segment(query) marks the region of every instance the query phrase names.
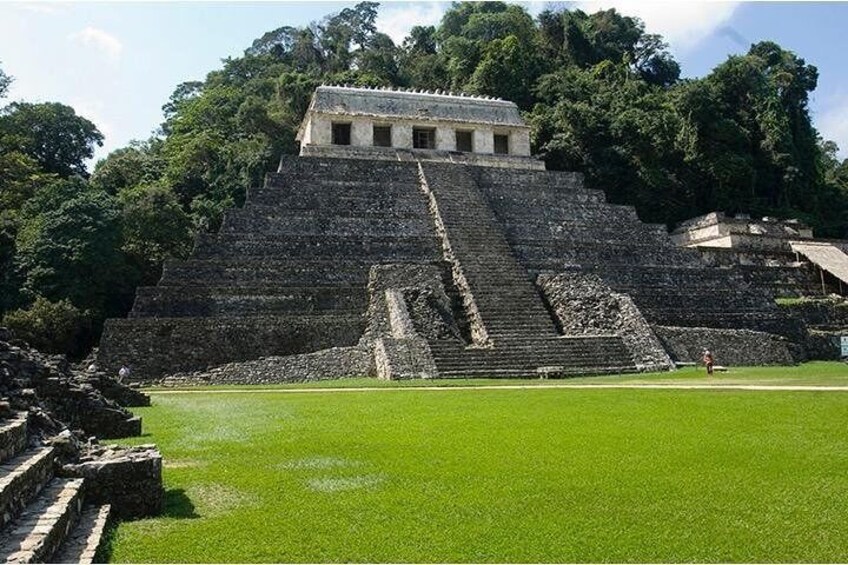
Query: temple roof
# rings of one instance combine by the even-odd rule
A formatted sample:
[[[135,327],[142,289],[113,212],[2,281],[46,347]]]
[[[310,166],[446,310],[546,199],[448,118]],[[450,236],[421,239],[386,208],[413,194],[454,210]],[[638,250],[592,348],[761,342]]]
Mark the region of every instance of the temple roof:
[[[447,121],[515,127],[527,127],[520,115],[517,106],[512,102],[490,97],[460,94],[393,89],[365,88],[342,86],[319,86],[313,95],[309,112],[354,116],[359,115],[379,118]]]

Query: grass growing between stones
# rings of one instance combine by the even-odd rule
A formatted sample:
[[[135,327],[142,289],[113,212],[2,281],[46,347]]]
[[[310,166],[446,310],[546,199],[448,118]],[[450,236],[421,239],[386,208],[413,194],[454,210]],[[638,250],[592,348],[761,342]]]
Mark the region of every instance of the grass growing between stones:
[[[153,407],[140,409],[148,435],[135,441],[158,443],[164,455],[167,509],[162,517],[119,524],[111,543],[111,561],[143,562],[577,562],[585,561],[686,562],[848,561],[848,394],[839,392],[753,392],[725,391],[525,389],[521,390],[459,390],[435,395],[426,391],[307,394],[180,394],[155,396]]]

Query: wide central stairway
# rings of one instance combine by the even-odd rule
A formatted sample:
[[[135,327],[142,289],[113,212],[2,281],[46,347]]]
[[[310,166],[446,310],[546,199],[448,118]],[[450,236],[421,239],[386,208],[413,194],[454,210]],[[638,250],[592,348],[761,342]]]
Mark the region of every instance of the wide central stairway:
[[[227,211],[219,233],[200,235],[189,260],[167,262],[158,286],[139,289],[130,318],[106,321],[99,361],[108,370],[129,362],[138,378],[151,378],[268,356],[284,356],[357,345],[366,328],[370,267],[390,264],[435,265],[440,269],[457,325],[465,329],[464,339],[427,339],[439,376],[515,376],[635,371],[635,361],[620,337],[613,335],[563,336],[535,282],[537,274],[575,271],[598,274],[615,291],[629,294],[650,324],[756,329],[785,335],[793,331],[765,294],[752,292],[738,275],[727,269],[708,268],[696,252],[675,247],[662,227],[642,224],[631,207],[608,205],[602,192],[584,188],[580,174],[465,166],[447,163],[300,157],[286,157],[262,187],[250,191],[244,208]]]
[[[110,511],[109,505],[85,505],[85,480],[78,478],[61,478],[54,475],[54,461],[57,455],[56,448],[48,446],[30,448],[27,443],[27,415],[22,413],[13,418],[0,419],[0,563],[92,563],[104,534]]]
[[[555,325],[526,269],[519,264],[487,202],[468,167],[437,163],[421,163],[422,183],[430,199],[430,207],[450,261],[467,293],[467,308],[472,314],[471,324],[477,347],[465,347],[452,341],[431,341],[430,346],[439,374],[445,376],[526,376],[547,368],[556,374],[568,374],[634,371],[633,360],[619,337],[610,335],[586,337],[566,337],[558,335]]]

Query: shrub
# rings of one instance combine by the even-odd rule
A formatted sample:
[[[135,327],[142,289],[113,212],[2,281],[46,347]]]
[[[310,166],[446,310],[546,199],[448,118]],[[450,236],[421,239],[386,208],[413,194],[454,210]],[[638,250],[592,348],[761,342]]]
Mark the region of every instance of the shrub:
[[[89,312],[79,309],[66,299],[54,302],[39,296],[28,309],[19,309],[8,313],[3,319],[3,325],[12,330],[17,337],[26,341],[35,348],[47,353],[62,353],[74,357],[79,357],[83,355],[91,330],[91,322]]]

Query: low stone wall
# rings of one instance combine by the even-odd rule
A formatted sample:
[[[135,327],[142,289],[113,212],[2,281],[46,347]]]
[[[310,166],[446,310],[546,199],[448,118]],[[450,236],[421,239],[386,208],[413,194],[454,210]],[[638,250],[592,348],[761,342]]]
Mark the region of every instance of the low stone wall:
[[[584,335],[615,334],[621,337],[629,351],[638,369],[643,371],[666,370],[674,368],[674,364],[651,328],[629,296],[613,292],[596,276],[577,273],[562,273],[558,274],[541,274],[537,279],[538,286],[554,313],[564,335]]]
[[[783,365],[794,364],[796,360],[793,354],[792,342],[782,337],[758,331],[708,328],[686,327],[654,326],[654,330],[675,362],[700,362],[705,348],[711,351],[717,364],[726,366]]]
[[[818,299],[806,299],[787,304],[779,304],[784,311],[794,317],[801,319],[810,327],[825,330],[848,329],[848,299],[837,297],[825,297]]]
[[[154,445],[148,445],[126,448],[111,445],[106,447],[98,446],[90,453],[80,458],[78,463],[64,465],[61,469],[61,474],[70,477],[80,477],[86,480],[86,501],[90,504],[111,504],[114,515],[121,519],[127,519],[158,515],[162,511],[164,502],[164,491],[162,479],[162,457]]]
[[[368,376],[373,373],[371,352],[368,347],[354,346],[341,348],[331,348],[313,353],[280,357],[267,357],[245,362],[230,363],[202,371],[172,374],[155,383],[164,386],[184,386],[214,384],[276,384]]]
[[[317,316],[206,318],[142,318],[129,320],[111,319],[105,324],[98,362],[103,369],[111,373],[126,363],[133,371],[133,377],[143,380],[153,380],[179,372],[203,371],[215,366],[265,357],[302,354],[332,347],[354,346],[358,341],[364,328],[361,316]]]
[[[27,443],[27,426],[26,424],[27,414],[23,413],[15,418],[4,419],[0,420],[0,464],[23,450]]]

